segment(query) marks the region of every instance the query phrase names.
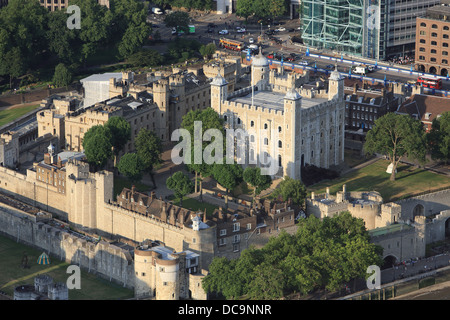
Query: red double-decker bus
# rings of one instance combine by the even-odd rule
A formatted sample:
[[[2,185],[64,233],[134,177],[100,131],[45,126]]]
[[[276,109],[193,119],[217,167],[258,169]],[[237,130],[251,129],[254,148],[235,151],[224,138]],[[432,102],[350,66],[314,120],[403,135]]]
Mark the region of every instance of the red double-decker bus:
[[[221,38],[219,43],[221,47],[237,51],[242,51],[244,48],[244,43],[240,41],[233,40],[224,38]]]
[[[427,76],[419,76],[417,80],[417,84],[427,88],[438,89],[442,89],[442,79],[438,78],[439,77]]]

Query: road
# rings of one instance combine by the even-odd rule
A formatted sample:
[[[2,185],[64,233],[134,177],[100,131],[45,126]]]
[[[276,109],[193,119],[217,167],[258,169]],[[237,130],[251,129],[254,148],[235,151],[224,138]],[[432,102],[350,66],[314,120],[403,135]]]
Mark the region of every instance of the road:
[[[257,41],[259,35],[263,35],[263,39],[261,43],[264,55],[274,52],[279,52],[287,56],[291,53],[295,53],[303,55],[300,59],[308,61],[309,66],[316,66],[320,69],[324,69],[333,70],[336,63],[338,71],[348,74],[351,64],[339,61],[331,61],[327,59],[308,57],[305,54],[307,47],[290,43],[289,38],[299,32],[288,32],[288,30],[296,29],[299,25],[298,20],[281,20],[282,27],[286,28],[286,31],[278,32],[273,35],[282,41],[283,45],[278,45],[268,39],[268,36],[264,34],[268,30],[273,30],[280,26],[270,26],[258,24],[247,25],[245,34],[236,32],[236,26],[244,26],[244,21],[234,15],[220,15],[210,14],[204,15],[192,16],[196,31],[195,35],[182,35],[185,37],[197,40],[204,44],[214,42],[217,46],[221,37],[243,41],[248,46],[250,37]],[[375,79],[406,83],[417,80],[417,74],[401,73],[390,70],[377,70],[366,75]],[[159,15],[149,14],[148,19],[156,26],[154,29],[160,32],[162,39],[169,41],[174,40],[177,36],[171,34],[171,29],[164,25],[164,15]],[[443,90],[450,90],[450,81],[443,79]],[[211,34],[207,32],[209,23],[213,23],[216,25]],[[218,31],[227,29],[229,33],[227,36],[219,35]],[[404,66],[402,67],[409,72],[410,66]],[[299,60],[293,62],[298,64]],[[350,59],[350,57],[345,57],[345,59]],[[357,58],[353,57],[351,59],[355,60]]]

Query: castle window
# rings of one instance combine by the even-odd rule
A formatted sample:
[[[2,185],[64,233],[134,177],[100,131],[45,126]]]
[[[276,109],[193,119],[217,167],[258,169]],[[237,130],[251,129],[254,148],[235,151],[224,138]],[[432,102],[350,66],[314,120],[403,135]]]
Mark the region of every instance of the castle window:
[[[282,132],[282,128],[280,125],[278,128],[278,132],[281,133]]]
[[[254,121],[251,121],[250,124],[251,127],[254,127]]]
[[[278,142],[278,147],[281,148],[282,148],[282,142],[280,139]]]
[[[264,129],[268,129],[268,126],[266,122],[264,125]]]

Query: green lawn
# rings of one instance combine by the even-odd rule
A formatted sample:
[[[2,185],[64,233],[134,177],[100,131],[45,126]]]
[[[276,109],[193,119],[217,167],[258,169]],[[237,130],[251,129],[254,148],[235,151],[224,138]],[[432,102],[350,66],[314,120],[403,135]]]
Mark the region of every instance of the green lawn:
[[[34,284],[34,277],[39,274],[47,274],[53,278],[55,282],[66,282],[70,274],[65,273],[69,264],[60,260],[54,256],[50,256],[51,265],[38,265],[37,260],[43,250],[36,249],[16,242],[12,239],[0,236],[0,290],[1,290],[12,296],[14,288],[19,285],[30,284]],[[94,275],[81,269],[81,289],[75,289],[69,290],[69,300],[112,300],[134,298],[134,291],[121,286],[99,278]],[[25,251],[28,258],[28,265],[31,267],[26,269],[21,268],[22,258]]]
[[[450,178],[446,176],[435,173],[403,164],[399,165],[395,181],[390,181],[390,174],[385,172],[389,162],[381,159],[374,163],[365,167],[349,173],[337,179],[319,183],[308,188],[308,192],[323,193],[326,191],[326,187],[330,187],[330,193],[334,194],[342,189],[344,183],[347,187],[347,191],[379,191],[385,203],[391,201],[401,198],[404,198],[412,196],[422,192],[435,190],[446,187],[450,187]]]
[[[39,105],[30,105],[26,106],[22,106],[6,109],[0,110],[0,126],[2,126],[18,118],[35,109],[39,107]]]
[[[206,207],[206,209],[207,216],[211,216],[214,211],[214,210],[220,208],[217,206],[213,205],[206,202],[201,202],[195,199],[190,198],[188,197],[184,197],[182,201],[182,207],[194,211],[199,211],[204,212],[204,211]],[[175,198],[175,196],[169,196],[169,200],[170,200],[174,203],[172,204],[179,206],[180,202],[179,198]]]
[[[132,185],[135,185],[136,191],[145,193],[153,189],[152,188],[152,187],[148,185],[141,183],[133,183],[129,180],[127,178],[123,177],[114,176],[114,196],[116,199],[116,196],[122,192],[123,188],[126,188],[131,189]]]

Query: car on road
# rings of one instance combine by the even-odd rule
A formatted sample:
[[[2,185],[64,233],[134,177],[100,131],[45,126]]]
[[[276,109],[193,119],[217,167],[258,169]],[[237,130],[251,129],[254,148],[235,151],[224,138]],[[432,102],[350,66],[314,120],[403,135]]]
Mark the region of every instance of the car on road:
[[[302,60],[298,62],[298,64],[303,65],[308,65],[309,63],[309,62],[305,60]]]
[[[226,35],[230,32],[227,30],[222,30],[218,32],[220,33],[218,34],[225,35]]]
[[[375,67],[371,65],[369,65],[368,67],[367,65],[368,71],[369,72],[373,72],[375,69]]]
[[[242,27],[243,28],[240,27],[235,30],[239,33],[245,33],[246,32],[246,28]]]
[[[333,70],[334,69],[334,65],[330,64],[326,66],[325,69],[329,70]]]
[[[249,43],[252,44],[254,43],[254,39],[253,38],[249,38]]]
[[[270,54],[266,57],[269,59],[274,59],[274,54]]]
[[[274,30],[277,32],[281,32],[286,31],[286,28],[282,27],[280,27]]]
[[[291,57],[295,60],[293,61],[300,59],[301,55],[296,53],[290,53],[290,57]]]

